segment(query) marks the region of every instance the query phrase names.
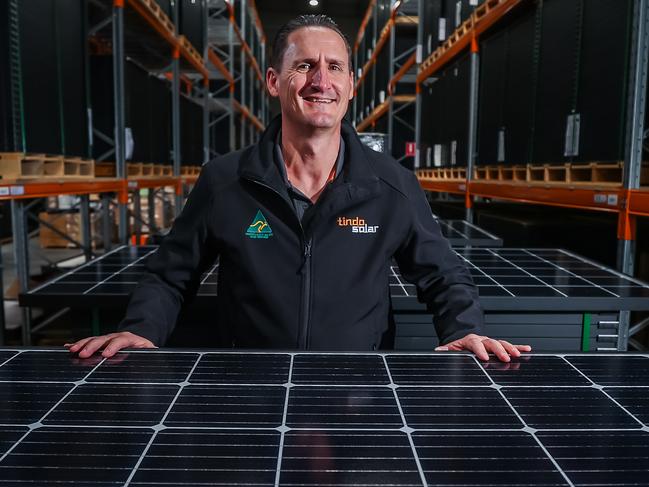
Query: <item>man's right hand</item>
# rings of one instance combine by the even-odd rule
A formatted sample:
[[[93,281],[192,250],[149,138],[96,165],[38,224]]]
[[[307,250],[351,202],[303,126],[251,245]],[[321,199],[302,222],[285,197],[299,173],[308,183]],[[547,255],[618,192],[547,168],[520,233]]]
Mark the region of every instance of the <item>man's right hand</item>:
[[[151,341],[147,339],[129,332],[118,332],[105,335],[85,338],[73,343],[64,344],[73,354],[78,352],[79,358],[87,358],[93,355],[97,351],[103,348],[102,356],[106,358],[111,357],[120,350],[126,348],[157,348]]]

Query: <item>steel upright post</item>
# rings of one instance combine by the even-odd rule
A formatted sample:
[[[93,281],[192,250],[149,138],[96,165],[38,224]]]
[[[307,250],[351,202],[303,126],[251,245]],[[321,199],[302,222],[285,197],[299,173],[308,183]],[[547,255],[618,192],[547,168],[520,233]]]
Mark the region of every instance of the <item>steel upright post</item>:
[[[180,177],[181,158],[180,113],[180,55],[179,48],[175,47],[173,50],[172,69],[173,73],[172,88],[172,126],[173,148],[173,173],[174,177]],[[173,7],[173,14],[174,32],[178,36],[179,10],[179,1],[175,0]],[[174,216],[178,216],[181,210],[183,199],[182,195],[176,194],[175,197]]]
[[[422,103],[421,86],[417,81],[416,86],[415,120],[415,153],[414,168],[415,170],[422,166],[421,161],[421,122],[423,114],[422,113]],[[416,60],[417,72],[419,71],[419,67],[423,59],[423,48],[424,2],[426,0],[418,0],[418,20],[419,18],[417,35]]]
[[[243,43],[240,50],[240,95],[241,99],[240,103],[243,109],[247,108],[246,101],[246,93],[247,83],[246,85],[247,72],[245,54]],[[241,24],[240,28],[242,40],[241,42],[245,42],[246,34],[246,7],[245,0],[240,0],[240,19]],[[240,118],[240,146],[243,147],[247,146],[246,139],[246,119],[242,115]]]
[[[355,71],[353,72],[354,76],[354,94],[352,106],[352,122],[355,128],[357,124],[358,118],[357,105],[357,101],[358,95],[355,88],[357,80],[358,70],[358,51],[354,51],[354,64],[353,68]]]
[[[134,228],[135,240],[135,246],[140,245],[141,237],[142,233],[141,206],[141,195],[139,187],[133,193]]]
[[[394,107],[393,98],[387,91],[384,96],[388,96],[388,145],[387,143],[388,154],[392,155],[393,151],[394,119]],[[390,33],[389,51],[388,76],[388,80],[390,81],[394,75],[395,71],[395,65],[396,31],[396,27],[393,27]],[[379,104],[381,101],[379,98]]]
[[[6,322],[4,308],[4,295],[0,295],[0,346],[4,346],[5,344]],[[3,280],[4,267],[2,253],[0,250],[0,289],[4,290],[4,278]]]
[[[156,192],[155,188],[150,188],[147,195],[148,211],[148,225],[149,235],[152,235],[158,231],[157,227],[155,223],[155,192]]]
[[[232,151],[236,150],[235,115],[235,87],[233,84],[229,90],[230,107],[229,126],[229,140],[230,150]],[[233,78],[236,79],[235,69],[234,48],[234,30],[232,22],[228,22],[228,56],[229,70]]]
[[[624,170],[624,187],[627,191],[627,199],[630,190],[639,188],[642,159],[646,102],[648,58],[649,54],[649,0],[634,0],[634,9],[631,48],[631,55],[629,65],[629,93]],[[635,240],[635,216],[629,214],[626,207],[620,210],[618,231],[617,264],[619,270],[629,275],[634,274]],[[618,350],[626,350],[628,346],[629,336],[630,312],[621,310],[619,317]]]
[[[209,112],[209,105],[210,93],[209,76],[203,79],[203,94],[204,98],[203,102],[203,150],[204,154],[202,163],[205,163],[209,161],[210,157],[210,147]],[[201,0],[201,6],[203,14],[203,60],[206,67],[208,64],[208,15],[207,0]]]
[[[122,179],[127,179],[125,141],[125,95],[124,72],[124,20],[123,16],[124,0],[115,0],[113,11],[113,74],[115,125],[115,142],[116,176]],[[127,203],[118,199],[119,217],[119,241],[123,244],[128,243],[128,226]]]
[[[265,127],[268,123],[268,104],[266,98],[266,92],[265,79],[262,79],[261,84],[260,93],[262,120]],[[266,63],[266,56],[265,41],[261,43],[260,49],[261,59],[261,66],[262,74],[265,75]]]
[[[469,107],[468,153],[467,158],[467,175],[466,177],[467,183],[471,180],[474,165],[476,158],[477,136],[478,108],[479,84],[479,48],[477,40],[474,36],[471,41],[471,59],[470,82]],[[473,213],[472,200],[469,191],[469,186],[467,185],[465,196],[465,204],[466,214],[465,219],[469,222],[473,222]]]
[[[101,194],[101,200],[102,204],[101,208],[102,214],[102,224],[103,242],[104,252],[110,251],[112,246],[112,223],[111,219],[110,212],[111,197],[107,194]]]
[[[83,250],[86,262],[92,259],[92,239],[91,224],[89,195],[85,194],[80,196],[80,214],[82,238]]]
[[[11,200],[12,228],[14,243],[14,258],[20,293],[28,292],[29,287],[29,270],[28,247],[28,236],[24,203],[22,199]],[[31,314],[30,309],[26,307],[21,307],[22,321],[22,343],[25,347],[31,345]]]

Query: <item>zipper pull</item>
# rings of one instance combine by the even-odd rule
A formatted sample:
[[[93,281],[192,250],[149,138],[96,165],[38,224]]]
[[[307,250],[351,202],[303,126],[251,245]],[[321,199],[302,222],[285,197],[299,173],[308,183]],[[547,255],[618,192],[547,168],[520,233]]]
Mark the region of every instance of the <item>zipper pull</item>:
[[[311,256],[311,240],[309,240],[305,242],[303,249],[303,260],[301,265],[298,271],[302,271],[307,261]]]
[[[305,243],[304,252],[304,258],[305,260],[310,257],[311,257],[311,240],[310,240]]]

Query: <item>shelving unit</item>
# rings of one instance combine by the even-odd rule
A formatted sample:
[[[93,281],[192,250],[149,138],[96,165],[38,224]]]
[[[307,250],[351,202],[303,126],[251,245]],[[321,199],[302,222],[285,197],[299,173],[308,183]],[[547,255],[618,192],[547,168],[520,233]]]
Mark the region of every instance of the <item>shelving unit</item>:
[[[535,182],[474,180],[477,154],[477,126],[480,78],[479,65],[481,38],[519,8],[529,3],[525,0],[490,0],[483,3],[447,40],[422,62],[418,69],[417,80],[418,105],[417,154],[415,167],[420,168],[428,164],[422,164],[421,101],[422,86],[443,69],[461,57],[468,55],[470,64],[469,85],[465,96],[469,99],[467,160],[464,167],[466,176],[464,180],[440,180],[431,169],[418,169],[418,176],[424,189],[435,192],[456,194],[464,197],[467,219],[471,220],[474,198],[486,198],[614,213],[618,214],[618,269],[632,276],[634,267],[636,217],[649,215],[649,191],[640,187],[647,81],[647,58],[649,54],[649,1],[637,0],[633,2],[633,27],[630,41],[631,53],[628,65],[629,72],[628,105],[626,128],[626,149],[623,167],[623,181],[618,185],[607,183],[581,185],[577,183],[551,183],[546,180]],[[629,312],[622,312],[620,316],[620,340],[624,343],[635,333],[647,326],[647,322],[629,328]]]
[[[353,119],[359,132],[369,129],[386,133],[388,137],[388,151],[400,162],[412,168],[412,154],[406,152],[406,142],[415,142],[415,126],[413,122],[415,106],[415,71],[417,39],[420,35],[418,5],[417,1],[397,2],[381,0],[370,2],[353,48],[357,75],[353,105]]]
[[[191,163],[200,164],[215,156],[244,146],[256,141],[268,117],[267,98],[263,88],[263,68],[265,64],[265,37],[253,0],[200,0],[186,6],[198,9],[205,22],[201,53],[181,32],[178,2],[163,2],[156,0],[91,0],[82,4],[83,33],[87,36],[86,61],[90,55],[112,56],[112,71],[109,76],[115,132],[96,127],[90,95],[90,63],[86,63],[86,104],[88,108],[88,148],[82,157],[93,156],[93,140],[99,140],[109,148],[98,155],[97,161],[114,161],[115,177],[104,178],[3,180],[0,186],[0,200],[10,200],[13,221],[14,253],[20,293],[27,291],[29,278],[27,220],[37,218],[31,214],[40,198],[64,195],[78,195],[82,234],[80,245],[87,260],[92,258],[90,226],[90,195],[100,195],[105,249],[110,250],[111,206],[117,206],[120,243],[139,242],[143,225],[152,228],[152,207],[157,192],[164,198],[165,188],[173,188],[176,215],[180,210],[189,187],[195,183],[197,175],[186,176],[182,165],[182,106],[200,105],[202,112],[202,156]],[[127,134],[125,118],[127,93],[125,63],[161,82],[171,81],[170,97],[171,112],[170,117],[172,174],[129,177],[126,159]],[[13,40],[10,48],[13,102],[12,113],[14,149],[17,153],[25,152],[23,97],[21,85],[19,14],[17,0],[11,0],[8,11]],[[22,341],[26,346],[31,341],[31,316],[29,310],[23,309]],[[141,189],[148,189],[148,220],[142,216]],[[135,105],[150,94],[145,91],[136,94]]]

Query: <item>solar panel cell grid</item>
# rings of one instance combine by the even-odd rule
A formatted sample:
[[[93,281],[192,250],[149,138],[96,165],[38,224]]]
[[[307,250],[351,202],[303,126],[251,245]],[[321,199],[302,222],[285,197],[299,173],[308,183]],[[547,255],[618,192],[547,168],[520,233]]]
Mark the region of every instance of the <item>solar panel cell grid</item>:
[[[649,474],[649,385],[646,381],[649,356],[529,355],[508,364],[481,363],[469,355],[419,354],[341,354],[164,351],[119,353],[115,358],[80,360],[64,351],[19,351],[0,351],[0,357],[9,357],[0,368],[0,393],[4,399],[0,416],[0,484],[75,485],[258,485],[399,486],[432,485],[645,485]]]
[[[594,311],[649,308],[649,285],[564,251],[555,249],[456,248],[455,252],[466,264],[477,286],[481,301],[485,310],[534,309],[547,309],[549,305],[560,306],[562,310],[573,309]],[[21,296],[21,303],[29,305],[107,306],[126,305],[128,297],[146,270],[146,261],[157,250],[155,246],[125,247],[117,249]],[[395,264],[388,269],[390,293],[398,310],[403,306],[421,309],[423,305],[418,303],[416,287],[405,280]],[[203,274],[196,301],[198,305],[214,306],[214,298],[217,294],[218,263]]]

